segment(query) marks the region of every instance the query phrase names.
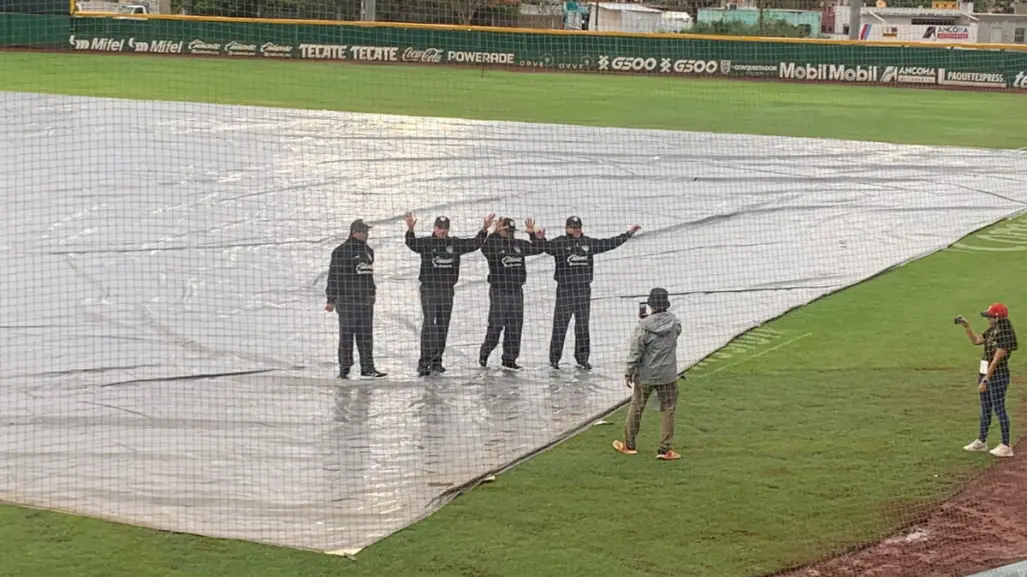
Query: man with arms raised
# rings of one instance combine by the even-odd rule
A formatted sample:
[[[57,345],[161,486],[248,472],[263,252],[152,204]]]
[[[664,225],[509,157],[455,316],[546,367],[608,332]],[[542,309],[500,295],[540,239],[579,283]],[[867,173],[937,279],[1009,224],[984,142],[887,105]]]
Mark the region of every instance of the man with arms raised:
[[[489,265],[488,281],[490,302],[487,332],[479,354],[479,366],[487,367],[489,356],[499,343],[500,335],[503,335],[502,367],[511,370],[521,370],[516,361],[519,356],[524,313],[523,298],[523,285],[526,280],[525,257],[542,254],[547,243],[544,239],[544,231],[539,231],[541,238],[532,241],[514,238],[516,228],[512,218],[504,217],[497,221],[494,233],[487,238],[481,250]],[[533,219],[528,219],[525,224],[530,239],[536,233]]]
[[[455,285],[459,278],[461,256],[479,249],[487,237],[489,228],[495,219],[495,214],[486,215],[482,228],[476,236],[468,239],[450,236],[450,222],[447,216],[439,216],[435,221],[432,235],[418,238],[413,231],[417,220],[412,214],[408,213],[404,216],[407,227],[405,242],[410,249],[421,256],[419,279],[423,322],[421,332],[420,355],[417,367],[419,377],[446,371],[441,362],[446,345],[453,307]]]
[[[593,278],[594,256],[615,249],[624,243],[641,228],[635,224],[626,232],[612,238],[598,239],[584,235],[581,218],[572,215],[566,222],[566,234],[548,241],[544,252],[554,257],[555,265],[554,279],[558,282],[549,355],[550,366],[558,370],[570,319],[575,318],[575,342],[574,357],[579,367],[590,371],[590,326],[591,285]]]

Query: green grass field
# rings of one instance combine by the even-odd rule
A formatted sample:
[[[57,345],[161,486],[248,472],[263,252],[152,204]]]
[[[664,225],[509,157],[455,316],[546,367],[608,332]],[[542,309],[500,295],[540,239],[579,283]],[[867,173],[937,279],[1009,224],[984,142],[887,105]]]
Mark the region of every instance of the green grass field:
[[[974,378],[979,353],[951,321],[956,314],[974,315],[995,300],[1008,303],[1016,320],[1027,305],[1027,261],[1001,253],[944,251],[802,308],[770,324],[781,338],[734,359],[752,359],[732,366],[712,364],[683,384],[677,433],[683,461],[658,463],[648,452],[629,459],[611,452],[610,441],[619,433],[624,411],[614,414],[615,427],[596,427],[460,498],[430,518],[363,551],[357,561],[243,543],[165,533],[15,507],[0,507],[0,575],[151,576],[524,576],[753,576],[817,558],[857,543],[880,538],[959,489],[993,460],[960,450],[976,433],[978,408]],[[855,87],[496,72],[404,67],[382,68],[303,63],[0,53],[0,89],[147,99],[234,103],[406,114],[688,130],[829,137],[908,143],[1010,148],[1027,146],[1027,98],[1015,95]],[[657,419],[650,409],[639,444],[654,447]],[[1014,385],[1009,406],[1019,406],[1023,394]],[[1014,436],[1022,432],[1022,418],[1014,418]],[[1015,375],[1023,365],[1019,353],[1012,362]],[[754,356],[786,340],[792,344]]]

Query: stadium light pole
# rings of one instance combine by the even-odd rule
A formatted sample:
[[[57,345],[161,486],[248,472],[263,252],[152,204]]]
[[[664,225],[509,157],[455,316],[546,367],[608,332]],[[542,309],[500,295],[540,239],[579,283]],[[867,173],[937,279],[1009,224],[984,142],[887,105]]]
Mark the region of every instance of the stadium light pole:
[[[375,21],[376,13],[376,0],[362,0],[361,5],[361,20],[371,22]]]
[[[864,5],[864,0],[851,0],[850,5],[849,40],[858,40],[861,23],[861,12]]]

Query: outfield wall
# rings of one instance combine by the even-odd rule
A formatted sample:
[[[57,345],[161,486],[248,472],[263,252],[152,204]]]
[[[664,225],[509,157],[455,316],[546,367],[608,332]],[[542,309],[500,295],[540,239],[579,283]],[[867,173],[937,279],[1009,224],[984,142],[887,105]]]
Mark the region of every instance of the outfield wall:
[[[208,21],[168,19],[81,18],[8,14],[0,16],[0,46],[128,53],[345,61],[631,73],[651,75],[756,78],[803,82],[832,82],[1027,90],[1027,51],[838,43],[696,38],[669,35],[651,36],[575,34],[445,27],[384,26],[323,23]]]

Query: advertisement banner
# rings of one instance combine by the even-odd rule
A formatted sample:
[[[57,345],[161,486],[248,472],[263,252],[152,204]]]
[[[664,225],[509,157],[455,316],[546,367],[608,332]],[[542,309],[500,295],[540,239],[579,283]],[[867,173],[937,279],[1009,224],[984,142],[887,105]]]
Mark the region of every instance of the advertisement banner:
[[[976,41],[977,35],[977,24],[965,25],[921,25],[872,23],[862,23],[859,36],[860,40],[880,42],[954,43],[972,43]]]
[[[266,58],[399,64],[513,68],[705,78],[746,78],[808,83],[911,85],[989,89],[1002,88],[1026,89],[1027,52],[959,50],[924,47],[756,42],[729,40],[561,36],[557,44],[543,34],[423,29],[380,30],[342,25],[328,28],[301,24],[271,24],[135,21],[96,19],[73,19],[66,46],[75,51],[210,56],[252,59]],[[929,32],[933,39],[974,32],[959,27],[933,26]]]
[[[886,83],[913,84],[934,85],[938,83],[938,73],[937,68],[921,66],[886,66],[882,75],[881,82]]]
[[[1005,75],[1001,73],[970,71],[962,71],[950,70],[943,68],[938,68],[938,84],[942,85],[966,87],[1005,88],[1007,85]]]

